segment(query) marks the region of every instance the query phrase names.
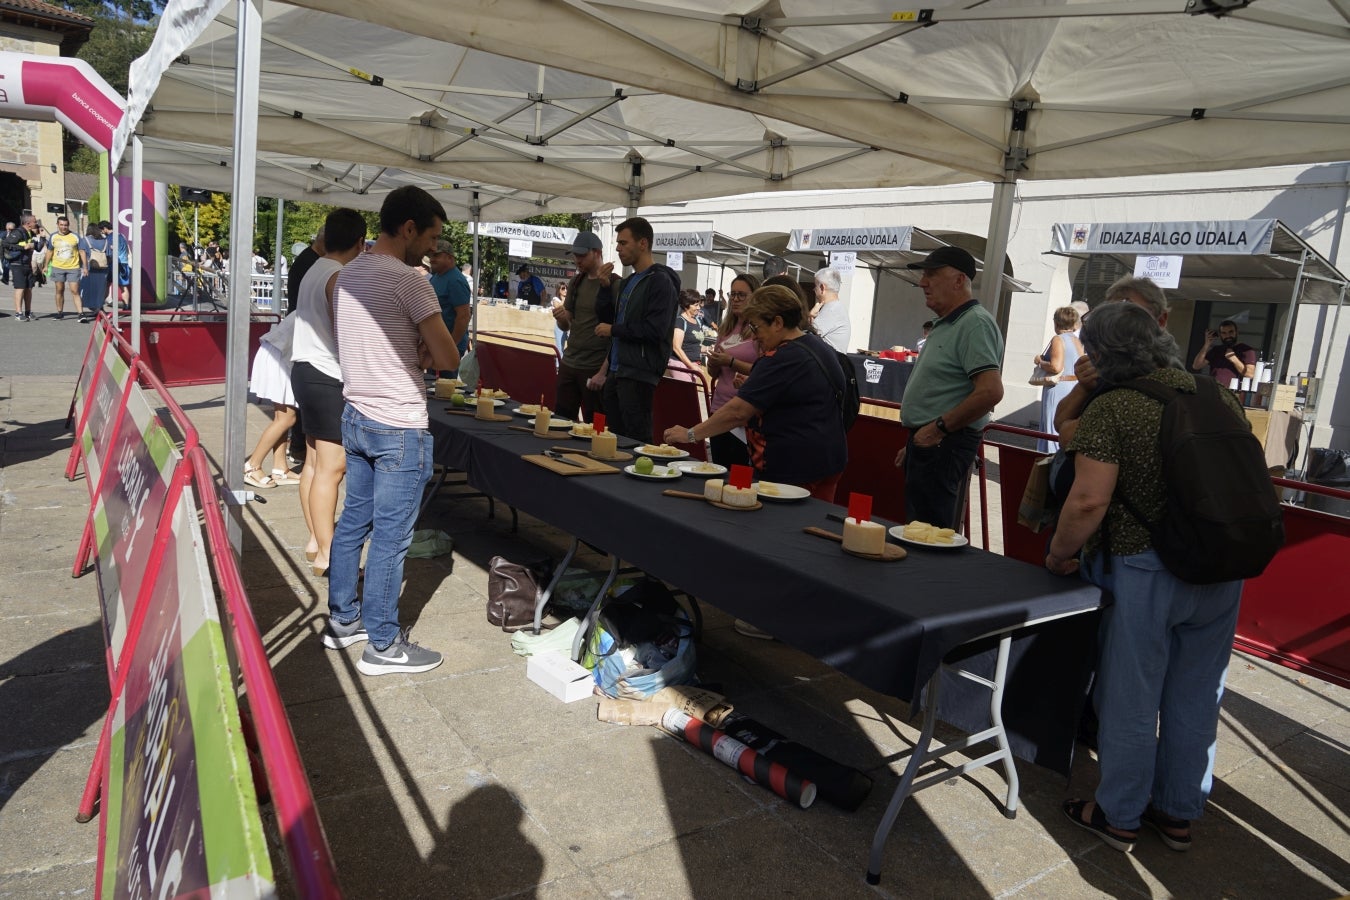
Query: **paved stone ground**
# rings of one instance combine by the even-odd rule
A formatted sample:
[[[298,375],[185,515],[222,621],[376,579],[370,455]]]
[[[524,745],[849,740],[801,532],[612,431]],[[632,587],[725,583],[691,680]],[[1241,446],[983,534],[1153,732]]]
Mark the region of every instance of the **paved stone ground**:
[[[366,679],[353,669],[356,651],[326,652],[317,640],[325,587],[304,568],[302,519],[292,490],[278,488],[247,509],[243,572],[348,897],[552,897],[587,898],[783,896],[1326,898],[1350,891],[1350,692],[1235,654],[1225,701],[1211,813],[1197,825],[1193,852],[1176,855],[1146,832],[1133,856],[1120,855],[1061,819],[1060,801],[1092,790],[1096,765],[1082,752],[1072,781],[1022,764],[1022,814],[1009,822],[998,812],[1002,780],[988,770],[947,781],[906,804],[888,846],[882,886],[870,889],[862,879],[870,837],[915,735],[904,704],[875,694],[785,646],[742,639],[725,616],[708,607],[700,667],[705,680],[721,683],[740,709],[873,776],[878,786],[861,810],[849,815],[822,803],[805,812],[740,779],[716,761],[656,731],[597,723],[594,700],[563,706],[525,679],[523,662],[484,618],[487,561],[495,553],[518,559],[560,550],[562,535],[524,516],[515,535],[506,519],[487,520],[484,500],[438,500],[427,520],[455,536],[454,557],[409,561],[402,610],[417,640],[448,654],[444,666],[423,675]],[[87,896],[93,883],[97,827],[72,820],[108,696],[94,580],[68,576],[87,504],[86,485],[61,477],[69,442],[63,425],[84,331],[71,323],[0,323],[0,898]],[[199,387],[177,392],[215,454],[221,444],[221,388]],[[60,376],[36,376],[14,361],[31,358],[34,328],[63,330],[33,362],[63,361]],[[254,409],[249,420],[255,438],[265,418]]]

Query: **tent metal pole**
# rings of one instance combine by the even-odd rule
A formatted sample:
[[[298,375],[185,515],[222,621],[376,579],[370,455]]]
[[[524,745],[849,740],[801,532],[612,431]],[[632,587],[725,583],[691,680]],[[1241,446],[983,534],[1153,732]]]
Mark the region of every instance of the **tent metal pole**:
[[[1336,337],[1338,333],[1340,316],[1346,299],[1347,285],[1342,282],[1331,328],[1331,340],[1327,347],[1333,349],[1336,345]],[[1304,455],[1302,467],[1302,472],[1307,473],[1313,441],[1313,434],[1316,424],[1315,417],[1313,422],[1308,423],[1308,438],[1304,443]],[[1329,351],[1323,357],[1321,364],[1321,370],[1318,380],[1318,390],[1321,391],[1327,383],[1327,378],[1331,354]]]
[[[110,221],[114,223],[120,223],[119,206],[119,183],[117,171],[110,167]],[[120,328],[120,303],[114,303],[112,310],[112,322],[115,329]],[[132,319],[133,328],[137,328],[139,318],[138,311],[139,303],[133,308]],[[133,350],[139,352],[140,348],[138,344],[133,344]]]
[[[1305,246],[1301,254],[1299,266],[1290,300],[1289,307],[1281,326],[1278,340],[1276,345],[1275,374],[1274,378],[1282,383],[1287,374],[1285,370],[1288,354],[1288,345],[1292,335],[1299,298],[1302,292],[1308,250]],[[1253,391],[1260,390],[1253,385]]]
[[[281,264],[283,257],[284,201],[279,196],[276,200],[277,207],[273,270],[273,311],[279,315],[284,315],[289,311],[285,309],[286,292],[281,271]]]
[[[132,344],[135,351],[139,352],[141,345],[141,302],[143,286],[143,267],[140,263],[144,258],[141,253],[141,243],[143,239],[144,203],[143,164],[143,147],[141,137],[133,133],[131,138],[132,152],[132,182],[135,187],[132,200],[132,218],[125,237],[121,233],[120,222],[114,221],[115,252],[118,246],[115,241],[124,241],[128,251],[128,264],[130,268],[130,296],[132,323]],[[112,287],[114,295],[114,307],[120,306],[120,278],[114,277]],[[115,276],[120,274],[114,269]],[[135,243],[130,239],[135,236]]]
[[[242,537],[242,504],[252,495],[244,491],[243,468],[245,457],[249,328],[251,316],[251,280],[250,275],[256,193],[257,125],[262,20],[260,10],[249,0],[237,0],[236,107],[234,123],[233,152],[234,171],[230,236],[233,261],[228,300],[223,474],[230,506],[227,528],[231,545],[236,554],[240,553]]]
[[[475,352],[478,332],[479,283],[481,283],[480,258],[480,246],[481,206],[479,202],[479,192],[474,191],[472,195],[472,202],[470,210],[474,225],[471,274],[474,282],[470,284],[471,292],[471,339]]]
[[[1016,179],[1009,179],[995,184],[993,194],[983,270],[979,290],[980,301],[1000,323],[1004,323],[1003,306],[1003,278],[1013,209],[1016,197]]]

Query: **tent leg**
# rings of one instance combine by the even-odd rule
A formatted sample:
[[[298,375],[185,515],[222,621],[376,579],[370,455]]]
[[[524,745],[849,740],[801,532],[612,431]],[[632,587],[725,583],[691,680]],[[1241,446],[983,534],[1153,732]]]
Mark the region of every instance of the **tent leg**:
[[[132,251],[139,249],[139,243],[130,242],[131,236],[141,237],[144,200],[143,145],[139,136],[132,135],[132,180],[133,190],[131,208],[132,212],[131,221],[124,238],[121,234],[120,222],[114,220],[114,258],[119,260],[118,241],[126,241],[128,249],[128,264],[131,270],[131,293],[128,299],[131,303],[132,341],[133,351],[141,352],[141,283],[140,266],[133,261]],[[119,263],[113,261],[111,289],[114,307],[120,308],[121,294]]]
[[[478,192],[474,190],[471,212],[474,225],[471,274],[474,282],[471,286],[471,315],[470,332],[472,344],[476,352],[476,344],[478,329],[479,286],[481,282],[480,259],[480,245],[481,209]]]
[[[984,255],[984,268],[981,275],[979,293],[982,303],[1001,324],[1005,322],[1007,311],[1004,307],[1002,278],[1006,261],[1012,214],[1016,196],[1016,180],[1011,178],[995,184],[993,193],[987,243]]]
[[[286,292],[281,273],[281,265],[283,250],[284,220],[284,199],[278,197],[276,200],[277,208],[275,242],[273,264],[273,312],[283,316],[289,311],[285,309],[285,302]]]

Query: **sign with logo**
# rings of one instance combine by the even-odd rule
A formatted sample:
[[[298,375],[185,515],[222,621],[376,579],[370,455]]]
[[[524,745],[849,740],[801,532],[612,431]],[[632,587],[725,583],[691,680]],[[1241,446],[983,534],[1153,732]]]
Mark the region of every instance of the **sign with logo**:
[[[684,263],[684,253],[680,251],[666,251],[666,265],[677,271],[682,270]]]
[[[881,382],[884,370],[884,366],[881,362],[871,359],[863,359],[866,382],[870,384],[878,384]]]
[[[533,256],[533,240],[525,238],[511,238],[509,241],[509,256],[527,259]]]
[[[839,252],[831,252],[829,257],[830,261],[830,266],[838,271],[842,274],[854,271],[856,267],[857,255],[856,251],[841,251]]]
[[[482,236],[509,240],[513,238],[524,239],[542,243],[571,246],[578,233],[577,229],[557,226],[525,224],[523,223],[478,223],[476,232]],[[475,232],[475,223],[469,222],[468,227],[471,234]]]
[[[91,491],[98,482],[101,467],[105,462],[112,435],[112,425],[131,371],[129,366],[121,357],[114,342],[110,341],[103,346],[93,381],[92,403],[81,439],[81,452],[85,461],[86,479]]]
[[[105,842],[99,881],[104,897],[273,896],[272,871],[245,746],[225,643],[191,492],[184,490],[174,511],[169,541],[150,596],[145,626],[129,656],[124,690],[114,712],[102,811]]]
[[[143,393],[137,388],[128,397],[126,410],[111,440],[107,465],[114,467],[102,484],[101,495],[96,498],[93,517],[98,585],[104,611],[105,639],[112,652],[113,662],[119,661],[130,615],[151,561],[151,548],[165,508],[174,471],[182,458],[165,428],[150,408]]]
[[[1150,255],[1136,257],[1134,272],[1136,278],[1148,278],[1160,287],[1174,289],[1178,287],[1184,256],[1170,256]]]
[[[1253,220],[1127,223],[1060,223],[1053,226],[1053,250],[1060,252],[1088,252],[1167,256],[1200,254],[1221,255],[1263,255],[1270,252],[1276,219]]]
[[[711,230],[692,232],[667,232],[654,234],[652,252],[668,252],[672,251],[687,252],[707,252],[713,249],[713,232]]]
[[[795,229],[790,232],[788,251],[817,251],[828,252],[851,251],[898,251],[910,249],[913,228],[909,226],[879,226],[871,227],[836,229]]]

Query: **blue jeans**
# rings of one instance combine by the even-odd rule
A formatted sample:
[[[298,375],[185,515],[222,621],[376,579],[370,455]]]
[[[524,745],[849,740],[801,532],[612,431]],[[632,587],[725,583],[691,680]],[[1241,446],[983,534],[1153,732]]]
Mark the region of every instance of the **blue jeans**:
[[[1101,780],[1095,797],[1112,827],[1135,831],[1148,804],[1168,815],[1187,820],[1199,818],[1211,789],[1220,704],[1237,621],[1242,581],[1197,586],[1179,580],[1168,571],[1153,550],[1134,555],[1111,557],[1111,574],[1104,573],[1101,553],[1086,562],[1085,578],[1114,594],[1115,604],[1105,609],[1099,636],[1100,656],[1094,699],[1099,721],[1098,743]]]
[[[399,632],[398,604],[406,554],[410,545],[422,495],[432,471],[433,438],[427,430],[388,426],[366,417],[347,404],[342,415],[342,441],[346,455],[346,498],[331,544],[329,579],[329,611],[338,622],[349,623],[361,618],[374,648],[382,651],[397,639]],[[362,603],[357,603],[357,586],[362,545],[370,538]]]

